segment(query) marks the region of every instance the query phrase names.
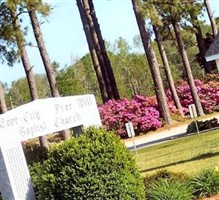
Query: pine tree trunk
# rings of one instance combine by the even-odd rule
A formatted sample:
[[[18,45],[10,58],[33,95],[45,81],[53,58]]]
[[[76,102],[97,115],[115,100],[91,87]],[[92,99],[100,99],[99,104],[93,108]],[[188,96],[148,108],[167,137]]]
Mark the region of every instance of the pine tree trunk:
[[[209,73],[207,74],[211,73],[211,67],[210,63],[207,62],[205,58],[205,55],[207,51],[205,45],[204,46],[204,41],[202,35],[201,28],[199,27],[196,28],[197,30],[196,34],[195,32],[196,39],[198,46],[201,57],[203,62],[203,66],[205,73]]]
[[[34,76],[33,70],[29,60],[28,56],[23,39],[23,36],[20,27],[19,21],[17,15],[15,11],[11,11],[12,21],[13,21],[13,25],[16,35],[15,34],[16,38],[17,44],[19,51],[21,59],[25,72],[29,88],[32,101],[38,99],[38,94]],[[48,148],[48,142],[46,136],[43,136],[39,137],[40,146]]]
[[[108,101],[109,100],[105,85],[103,76],[102,75],[99,63],[97,56],[92,40],[88,24],[86,16],[86,14],[83,9],[83,4],[82,6],[81,0],[77,0],[77,4],[79,11],[80,15],[84,30],[86,38],[88,45],[95,71],[99,86],[103,103]]]
[[[97,56],[100,66],[101,70],[104,80],[109,99],[114,99],[114,96],[111,84],[109,77],[109,75],[106,67],[105,64],[104,60],[99,43],[96,31],[95,29],[93,20],[91,16],[90,15],[90,11],[89,4],[88,0],[82,0],[83,2],[83,7],[86,14],[86,16],[90,31],[92,40]]]
[[[7,112],[7,108],[5,99],[5,95],[3,86],[1,82],[0,83],[0,114],[2,114],[6,112]]]
[[[179,113],[183,118],[184,116],[183,109],[178,96],[176,88],[174,84],[174,82],[171,71],[169,65],[169,63],[167,57],[166,52],[162,43],[162,40],[159,32],[159,28],[157,26],[153,25],[153,29],[155,34],[156,40],[163,64],[164,68],[168,83],[171,93],[172,97],[176,107],[179,111]]]
[[[197,111],[199,116],[203,116],[204,114],[202,106],[200,101],[194,81],[192,73],[189,62],[188,58],[181,35],[179,27],[177,23],[178,22],[173,21],[172,23],[174,30],[178,45],[178,47],[182,60],[185,71],[187,76],[188,82],[191,92],[194,103],[196,106]]]
[[[146,28],[145,20],[142,19],[140,11],[136,0],[132,0],[133,7],[136,18],[140,33],[145,52],[149,65],[149,66],[153,80],[158,103],[162,116],[168,125],[172,123],[172,121],[167,103],[167,101],[164,89],[163,84],[160,73],[159,68],[155,54],[152,47],[149,34]]]
[[[89,0],[90,14],[92,18],[97,35],[101,51],[104,61],[109,77],[110,81],[114,96],[115,99],[120,99],[120,97],[116,82],[114,74],[112,68],[111,63],[108,57],[105,46],[105,43],[102,36],[100,28],[97,17],[96,16],[94,7],[93,2],[92,0]]]
[[[44,41],[42,35],[40,27],[36,14],[35,10],[29,10],[29,15],[36,40],[39,50],[41,56],[46,72],[50,87],[51,91],[53,97],[59,97],[59,92],[56,83],[54,71],[47,52]]]
[[[193,25],[193,26],[196,30],[195,37],[196,35],[196,39],[200,54],[202,59],[203,65],[205,72],[206,73],[211,73],[211,65],[206,61],[205,56],[207,50],[204,44],[203,36],[202,35],[202,31],[200,25],[194,24]],[[196,21],[198,21],[197,15],[196,17],[194,14],[191,14],[191,18],[195,20]]]
[[[38,94],[36,85],[33,70],[29,60],[25,46],[23,39],[23,36],[21,32],[20,27],[19,20],[18,20],[16,12],[12,12],[11,10],[11,13],[13,21],[13,25],[16,35],[15,34],[16,38],[17,44],[19,51],[22,63],[24,67],[25,72],[27,79],[30,92],[31,98],[33,100],[38,99]]]
[[[54,71],[51,63],[45,45],[42,35],[40,27],[36,14],[35,10],[33,10],[29,9],[28,11],[35,37],[38,47],[46,72],[47,76],[51,91],[52,97],[58,97],[60,96],[59,93],[56,83]],[[70,131],[68,130],[63,130],[61,133],[64,140],[69,139],[70,137]]]
[[[207,12],[211,25],[213,36],[215,37],[217,34],[218,33],[217,26],[216,22],[213,16],[213,14],[210,7],[209,2],[208,0],[204,0],[204,2]]]

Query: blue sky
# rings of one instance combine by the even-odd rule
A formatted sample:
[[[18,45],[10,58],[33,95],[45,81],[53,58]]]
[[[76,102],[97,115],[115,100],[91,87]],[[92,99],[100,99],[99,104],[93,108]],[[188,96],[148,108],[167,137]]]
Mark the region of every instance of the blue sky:
[[[79,14],[75,0],[68,0],[64,1],[56,0],[50,0],[51,4],[54,8],[50,16],[46,20],[38,18],[43,22],[41,28],[45,42],[51,61],[59,62],[61,67],[71,64],[77,58],[79,58],[87,53],[88,49]],[[120,37],[125,38],[131,45],[132,43],[133,37],[139,34],[131,3],[131,0],[93,0],[103,37],[108,42],[112,43]],[[16,63],[12,68],[7,66],[6,64],[0,64],[0,78],[2,82],[6,82],[9,84],[13,81],[25,76],[25,74],[21,63]],[[29,58],[34,71],[34,73],[45,73],[45,71],[37,48],[33,47],[27,47]],[[219,16],[219,0],[209,0],[212,10],[215,16]],[[27,41],[31,41],[35,46],[35,43],[31,28],[30,26]],[[26,15],[27,21],[29,20],[28,15]]]

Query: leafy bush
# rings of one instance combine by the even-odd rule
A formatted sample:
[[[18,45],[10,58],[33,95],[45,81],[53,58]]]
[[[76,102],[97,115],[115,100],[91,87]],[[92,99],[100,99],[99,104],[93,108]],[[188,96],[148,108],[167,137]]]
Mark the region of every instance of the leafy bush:
[[[158,110],[157,109],[157,105],[156,98],[151,98],[137,95],[131,100],[124,99],[122,100],[117,101],[113,100],[108,101],[107,103],[101,106],[99,106],[99,110],[103,125],[108,130],[116,130],[117,134],[121,137],[127,137],[127,134],[125,128],[125,123],[130,122],[132,122],[135,130],[136,135],[137,135],[144,132],[144,133],[152,130],[156,130],[158,128],[162,126],[162,124],[160,120],[159,119],[160,115]]]
[[[144,191],[143,182],[134,160],[129,152],[114,133],[100,129],[90,128],[77,138],[73,138],[62,143],[54,145],[49,151],[47,160],[42,164],[35,164],[31,169],[31,174],[37,195],[38,199],[78,199],[76,200],[84,199],[88,200],[105,199],[125,199],[129,200],[136,199],[144,199]]]
[[[196,89],[197,89],[203,109],[204,109],[205,113],[211,113],[216,110],[215,109],[219,103],[219,84],[212,81],[207,82],[203,83],[203,82],[199,80],[195,80]],[[179,98],[184,110],[184,112],[188,114],[188,106],[193,103],[194,103],[191,94],[190,88],[187,82],[181,82],[181,84],[177,87],[177,91]],[[173,101],[172,99],[170,90],[167,90],[166,93],[168,100],[169,101]]]
[[[191,188],[188,184],[176,181],[164,179],[165,180],[160,180],[154,183],[151,188],[149,192],[149,196],[148,199],[151,200],[191,200],[192,198],[192,193]]]
[[[163,124],[161,119],[161,115],[158,108],[157,101],[155,96],[150,97],[135,95],[132,100],[124,99],[118,101],[112,100],[109,101],[103,105],[99,106],[99,110],[103,125],[108,130],[115,130],[120,137],[128,137],[125,129],[125,123],[132,122],[135,130],[136,135],[149,132],[147,131],[157,130],[155,129],[162,127]],[[205,113],[211,113],[215,111],[219,110],[219,88],[218,84],[214,85],[212,82],[204,83],[199,80],[195,80],[195,84]],[[183,112],[186,114],[189,114],[188,107],[190,104],[194,103],[191,94],[189,85],[185,82],[181,82],[181,84],[177,88],[178,95],[183,108]],[[178,111],[175,106],[172,97],[170,90],[167,90],[166,93],[168,106],[173,118],[178,120],[183,121],[183,119],[176,116]]]
[[[154,174],[150,175],[146,175],[144,178],[144,184],[146,197],[149,197],[149,192],[151,189],[152,185],[159,181],[164,180],[175,181],[179,181],[177,182],[183,183],[187,182],[189,178],[188,177],[186,174],[182,173],[176,173],[166,170],[161,170],[159,171],[158,171]]]
[[[200,132],[201,131],[206,130],[219,127],[218,119],[217,118],[213,118],[213,119],[202,121],[197,121],[197,125]],[[197,132],[197,128],[196,127],[195,122],[193,122],[189,124],[187,128],[187,133],[193,133]]]
[[[165,170],[158,171],[158,172],[152,175],[149,175],[144,178],[145,191],[146,195],[146,199],[152,200],[154,199],[159,200],[165,200],[165,199],[169,200],[173,199],[182,200],[197,198],[208,197],[214,195],[219,194],[219,172],[215,170],[216,171],[207,169],[189,178],[186,174],[182,173],[176,173]]]
[[[219,193],[219,174],[217,171],[211,170],[208,169],[203,171],[191,178],[190,183],[193,189],[193,194],[197,197],[204,197],[214,195]]]

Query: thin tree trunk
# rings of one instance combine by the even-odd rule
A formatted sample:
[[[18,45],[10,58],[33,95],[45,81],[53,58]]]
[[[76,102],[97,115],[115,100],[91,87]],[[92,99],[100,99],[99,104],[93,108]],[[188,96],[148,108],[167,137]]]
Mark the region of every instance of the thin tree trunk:
[[[47,52],[45,45],[40,28],[40,27],[36,14],[35,10],[29,10],[29,15],[36,40],[41,57],[44,65],[49,83],[52,95],[52,97],[59,97],[59,92],[56,83],[54,71]]]
[[[36,14],[35,10],[28,9],[29,16],[31,21],[31,23],[34,33],[38,47],[46,72],[47,76],[51,91],[52,95],[52,97],[58,97],[60,96],[59,93],[56,83],[54,71],[47,52],[45,45],[40,28],[40,27]],[[70,131],[68,130],[63,130],[61,133],[64,140],[70,138]]]
[[[0,83],[0,114],[2,114],[6,112],[7,112],[7,107],[5,99],[5,95],[3,86],[1,82]]]
[[[178,47],[182,60],[183,64],[187,77],[188,81],[192,96],[194,102],[196,106],[197,111],[199,116],[203,116],[204,114],[202,106],[197,91],[194,81],[192,73],[189,62],[188,58],[181,35],[179,27],[177,23],[178,22],[173,21],[172,23],[174,30],[178,45]]]
[[[81,0],[77,0],[77,4],[79,11],[80,15],[84,30],[86,38],[88,45],[95,71],[99,86],[103,102],[103,103],[108,101],[109,100],[105,85],[103,76],[102,75],[99,63],[97,56],[92,40],[90,31],[87,20],[86,15],[86,14],[83,9],[83,6]]]
[[[136,0],[132,0],[133,7],[136,18],[140,33],[145,52],[149,65],[149,66],[153,80],[156,94],[159,107],[163,117],[167,124],[171,124],[173,122],[172,121],[166,99],[165,91],[164,90],[163,83],[161,77],[159,68],[155,54],[152,47],[149,34],[146,28],[145,20],[143,20]]]
[[[13,25],[16,35],[15,34],[16,38],[17,44],[19,51],[21,59],[25,72],[28,83],[29,88],[32,101],[38,99],[38,94],[34,76],[33,70],[29,60],[28,56],[23,39],[22,33],[20,27],[19,21],[17,15],[18,14],[14,11],[11,11],[12,21],[13,19]],[[42,136],[38,138],[41,146],[48,148],[48,142],[46,136]]]
[[[24,67],[25,72],[27,79],[30,92],[31,98],[33,100],[38,99],[38,94],[36,85],[33,70],[29,60],[25,46],[23,39],[23,37],[21,31],[19,21],[16,12],[12,11],[11,12],[13,22],[13,26],[16,34],[16,38],[17,44],[19,51],[22,63]]]
[[[211,25],[213,36],[215,37],[217,34],[218,33],[217,26],[215,19],[213,16],[213,14],[211,10],[211,8],[209,4],[209,1],[208,0],[204,0],[204,2],[207,12]]]
[[[114,74],[112,68],[111,63],[108,57],[105,46],[105,43],[102,36],[99,23],[98,24],[98,19],[97,19],[94,7],[93,2],[92,0],[89,0],[90,14],[92,18],[97,35],[101,51],[104,61],[109,77],[110,81],[114,96],[115,99],[120,99],[120,97],[116,82]]]
[[[153,29],[155,34],[156,40],[161,57],[163,64],[164,68],[168,83],[171,93],[172,97],[177,109],[178,109],[181,116],[184,117],[183,109],[178,96],[176,88],[174,84],[174,82],[171,71],[169,65],[169,64],[166,53],[164,47],[162,43],[162,40],[160,35],[159,30],[157,26],[153,25]]]
[[[93,20],[91,16],[90,15],[90,11],[89,4],[88,0],[82,0],[83,2],[83,4],[84,10],[86,14],[87,20],[89,27],[93,43],[98,59],[101,69],[101,70],[104,80],[109,99],[114,99],[114,96],[111,84],[109,77],[104,61],[103,57],[99,43],[96,31],[95,29]]]
[[[203,35],[202,37],[201,27],[199,26],[197,27],[196,28],[197,32],[195,33],[196,39],[198,46],[199,50],[203,63],[203,67],[205,71],[205,73],[209,73],[207,74],[211,73],[211,65],[206,61],[205,56],[206,52],[207,52],[206,48],[204,44]]]
[[[203,68],[204,66],[205,73],[211,73],[211,65],[206,61],[205,56],[207,50],[204,44],[203,36],[202,35],[202,31],[200,25],[196,24],[193,23],[193,27],[196,29],[196,33],[195,34],[197,43],[201,57],[203,64]],[[197,15],[196,17],[195,15],[191,13],[191,18],[197,21],[198,21]]]

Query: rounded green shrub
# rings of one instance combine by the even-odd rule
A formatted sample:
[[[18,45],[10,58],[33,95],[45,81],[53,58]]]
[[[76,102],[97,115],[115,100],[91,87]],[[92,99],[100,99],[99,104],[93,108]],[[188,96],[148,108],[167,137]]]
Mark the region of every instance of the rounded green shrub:
[[[193,189],[193,194],[197,197],[207,197],[212,195],[219,194],[219,172],[209,169],[205,170],[204,170],[199,173],[191,178],[190,182]]]
[[[103,129],[89,128],[78,138],[73,138],[62,143],[54,146],[49,150],[48,159],[41,164],[37,164],[31,168],[31,174],[37,195],[38,199],[49,200],[53,199],[60,200],[88,200],[107,199],[136,200],[145,199],[143,181],[137,168],[134,160],[124,145],[116,135]]]
[[[148,199],[151,200],[191,200],[192,198],[192,192],[191,188],[188,184],[176,181],[165,179],[161,180],[160,180],[152,184],[152,186],[149,192],[149,195]]]

